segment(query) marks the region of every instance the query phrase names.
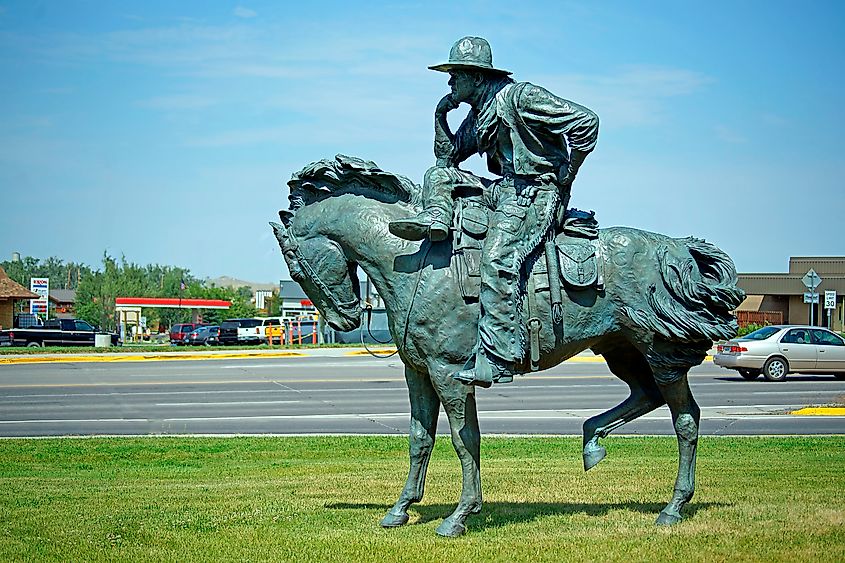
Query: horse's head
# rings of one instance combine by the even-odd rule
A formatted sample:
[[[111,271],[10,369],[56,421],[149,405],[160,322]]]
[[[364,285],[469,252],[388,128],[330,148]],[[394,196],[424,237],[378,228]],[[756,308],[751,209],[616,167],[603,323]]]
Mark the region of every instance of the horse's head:
[[[283,210],[280,214],[285,225],[270,222],[278,241],[293,280],[300,284],[304,291],[324,317],[327,323],[336,330],[347,331],[357,328],[360,324],[362,310],[359,293],[360,289],[357,274],[357,263],[349,261],[338,243],[322,235],[305,235],[295,236],[290,224],[290,213]]]

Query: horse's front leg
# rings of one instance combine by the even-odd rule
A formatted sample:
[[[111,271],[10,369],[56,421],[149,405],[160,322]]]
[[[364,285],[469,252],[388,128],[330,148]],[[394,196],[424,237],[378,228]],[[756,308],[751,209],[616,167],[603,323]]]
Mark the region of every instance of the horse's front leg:
[[[405,377],[409,392],[411,411],[409,442],[410,468],[406,483],[398,500],[381,521],[382,527],[396,527],[404,525],[409,519],[407,511],[411,504],[419,501],[423,498],[426,473],[435,440],[437,420],[439,412],[440,401],[428,377],[406,366]]]
[[[443,404],[449,421],[453,446],[459,458],[462,468],[462,492],[456,510],[438,526],[436,531],[440,536],[455,537],[462,535],[466,531],[465,522],[469,515],[480,512],[482,504],[480,469],[480,435],[474,390],[449,378],[438,389]]]

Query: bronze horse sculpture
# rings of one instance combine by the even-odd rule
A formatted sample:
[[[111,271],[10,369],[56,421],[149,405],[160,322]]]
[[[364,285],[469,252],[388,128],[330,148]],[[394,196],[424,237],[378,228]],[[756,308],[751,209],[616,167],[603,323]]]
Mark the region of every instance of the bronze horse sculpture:
[[[451,238],[438,243],[405,241],[388,233],[388,223],[420,210],[420,188],[409,180],[378,169],[374,163],[340,155],[307,166],[290,179],[290,209],[279,212],[283,224],[271,223],[292,276],[318,308],[330,326],[345,331],[359,327],[362,318],[357,269],[360,264],[385,302],[390,330],[403,363],[410,400],[410,471],[399,498],[380,523],[385,527],[398,527],[408,522],[408,506],[422,499],[427,467],[433,446],[440,407],[444,408],[450,426],[452,442],[462,467],[462,491],[456,509],[436,529],[441,536],[458,536],[464,532],[466,517],[481,510],[480,437],[474,389],[450,378],[474,352],[478,305],[462,298],[452,261]],[[700,412],[688,386],[687,371],[702,362],[713,340],[732,337],[738,328],[731,313],[745,296],[736,286],[736,271],[730,258],[715,246],[694,238],[676,239],[630,228],[601,229],[598,240],[605,258],[604,288],[565,293],[563,330],[553,328],[548,295],[536,294],[542,320],[539,369],[548,369],[588,348],[604,357],[610,370],[630,387],[630,396],[618,405],[586,421],[583,426],[583,458],[586,471],[603,459],[606,451],[598,442],[613,430],[667,403],[679,445],[679,467],[672,497],[656,520],[659,525],[680,522],[682,507],[692,499]]]

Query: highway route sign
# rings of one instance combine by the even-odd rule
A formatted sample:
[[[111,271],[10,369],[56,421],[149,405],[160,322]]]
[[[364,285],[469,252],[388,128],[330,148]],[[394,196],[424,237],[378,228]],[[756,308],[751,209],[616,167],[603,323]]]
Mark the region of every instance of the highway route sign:
[[[822,280],[812,267],[805,275],[802,279],[803,284],[812,291],[820,285]]]

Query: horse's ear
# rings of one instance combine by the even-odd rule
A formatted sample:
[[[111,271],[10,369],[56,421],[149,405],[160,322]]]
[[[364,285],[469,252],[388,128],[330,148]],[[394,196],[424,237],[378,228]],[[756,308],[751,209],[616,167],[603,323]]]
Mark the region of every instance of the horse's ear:
[[[279,216],[282,222],[285,227],[289,227],[291,221],[294,215],[292,211],[286,210],[279,210]]]
[[[273,222],[269,223],[273,230],[281,249],[284,251],[285,245],[288,239],[287,232],[287,228],[281,224]]]

